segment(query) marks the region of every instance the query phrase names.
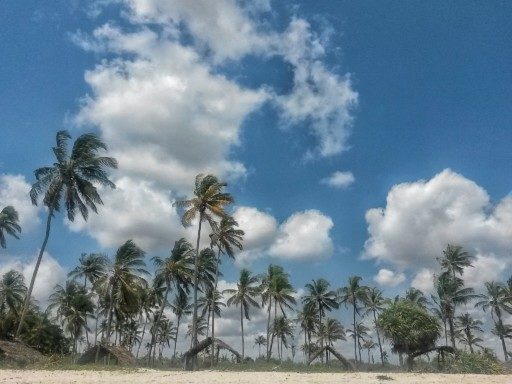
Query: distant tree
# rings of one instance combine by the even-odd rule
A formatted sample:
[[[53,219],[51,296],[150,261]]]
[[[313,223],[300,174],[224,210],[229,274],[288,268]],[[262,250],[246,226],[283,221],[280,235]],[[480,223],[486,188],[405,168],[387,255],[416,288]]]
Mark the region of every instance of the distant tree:
[[[258,357],[261,357],[261,346],[265,346],[267,344],[267,340],[265,336],[261,335],[259,335],[254,339],[254,343],[255,347],[257,344],[258,348]]]
[[[413,353],[425,351],[434,346],[437,339],[440,335],[440,326],[436,317],[435,317],[413,303],[405,301],[399,301],[392,304],[381,313],[378,318],[377,324],[383,332],[385,337],[391,341],[393,352],[400,353],[405,353],[408,357],[407,362],[409,371],[413,367]]]
[[[456,323],[457,331],[461,336],[460,338],[463,343],[467,344],[469,348],[471,353],[474,353],[473,346],[480,342],[484,340],[475,337],[474,332],[478,332],[483,333],[481,326],[483,325],[482,321],[474,319],[468,313],[464,313],[466,314],[461,315],[456,318]]]
[[[464,268],[472,266],[472,261],[473,257],[460,246],[448,244],[446,249],[443,252],[443,257],[437,259],[444,270],[454,278],[455,278],[457,274],[461,276],[463,275]]]
[[[373,315],[374,324],[377,336],[378,344],[381,360],[381,364],[384,365],[384,360],[382,347],[380,335],[379,330],[376,324],[377,320],[377,313],[380,313],[384,308],[385,299],[384,299],[382,291],[376,288],[371,288],[367,290],[365,298],[365,307],[367,312],[371,312]]]

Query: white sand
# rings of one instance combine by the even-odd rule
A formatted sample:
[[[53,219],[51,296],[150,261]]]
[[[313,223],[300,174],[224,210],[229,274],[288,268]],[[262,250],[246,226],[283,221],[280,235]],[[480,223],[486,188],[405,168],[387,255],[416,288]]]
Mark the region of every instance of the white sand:
[[[436,374],[376,373],[306,373],[284,372],[227,372],[207,371],[193,372],[141,370],[135,371],[62,371],[0,370],[0,383],[30,384],[35,383],[49,384],[78,383],[89,383],[93,384],[104,383],[151,384],[151,383],[174,384],[278,384],[285,383],[289,384],[302,383],[335,384],[370,384],[374,383],[405,384],[512,384],[512,375],[487,376],[483,375],[448,375]],[[378,380],[379,374],[392,378],[392,380]]]

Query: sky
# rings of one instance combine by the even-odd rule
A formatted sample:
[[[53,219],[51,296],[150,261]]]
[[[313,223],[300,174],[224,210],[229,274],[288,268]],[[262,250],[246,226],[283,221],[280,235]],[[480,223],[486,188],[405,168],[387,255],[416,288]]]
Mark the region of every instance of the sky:
[[[231,212],[246,232],[245,248],[234,263],[226,260],[223,265],[225,287],[234,282],[242,266],[261,274],[270,262],[285,266],[297,290],[314,278],[327,278],[334,288],[342,286],[350,275],[361,275],[365,284],[379,286],[390,297],[413,286],[430,295],[438,258],[448,243],[460,244],[475,257],[475,267],[465,272],[466,283],[480,291],[485,281],[507,279],[512,273],[512,205],[510,175],[512,131],[512,48],[512,4],[505,2],[282,1],[74,0],[48,2],[7,0],[0,3],[0,115],[0,206],[13,205],[19,210],[23,232],[20,242],[10,239],[7,250],[0,250],[0,273],[15,266],[29,276],[43,236],[44,208],[31,206],[28,195],[35,168],[53,163],[51,148],[58,130],[67,129],[74,138],[85,132],[95,132],[109,145],[109,154],[119,159],[119,169],[111,175],[118,188],[101,191],[105,205],[86,222],[79,219],[70,224],[61,214],[55,222],[36,287],[36,298],[44,302],[56,283],[61,283],[82,252],[114,253],[117,247],[131,238],[150,256],[167,254],[175,241],[183,236],[194,240],[195,227],[183,228],[171,202],[191,195],[195,174],[212,172],[225,181],[236,202]],[[484,320],[486,314],[467,309]],[[258,320],[250,331],[258,333]]]

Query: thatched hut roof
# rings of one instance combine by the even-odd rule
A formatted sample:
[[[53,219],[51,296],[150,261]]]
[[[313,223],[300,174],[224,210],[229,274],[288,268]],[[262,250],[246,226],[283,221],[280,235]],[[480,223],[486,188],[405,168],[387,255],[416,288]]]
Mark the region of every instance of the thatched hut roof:
[[[77,361],[77,364],[92,364],[96,362],[97,347],[99,348],[98,355],[98,362],[102,362],[104,358],[108,357],[110,354],[110,363],[118,365],[127,366],[135,365],[136,361],[133,355],[128,350],[121,346],[98,344],[97,346],[93,346],[83,353]]]
[[[0,340],[0,361],[10,361],[20,363],[32,363],[41,362],[47,359],[46,357],[38,351],[20,342],[15,342]]]

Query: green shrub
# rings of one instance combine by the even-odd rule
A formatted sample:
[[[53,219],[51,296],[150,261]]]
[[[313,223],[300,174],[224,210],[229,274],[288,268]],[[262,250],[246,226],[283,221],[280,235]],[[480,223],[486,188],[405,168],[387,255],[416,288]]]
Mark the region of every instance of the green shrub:
[[[461,351],[454,356],[447,358],[445,368],[448,373],[463,373],[486,374],[499,374],[503,373],[503,367],[500,361],[499,361],[494,357],[487,354],[475,353],[469,353]]]

